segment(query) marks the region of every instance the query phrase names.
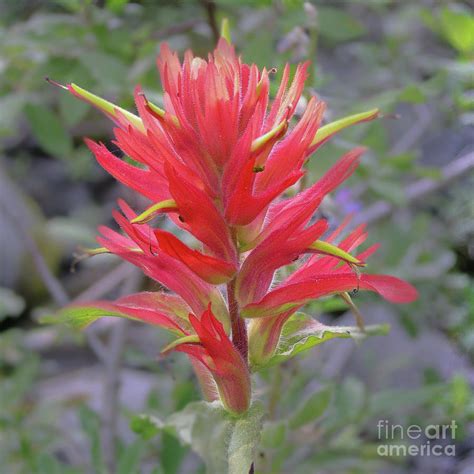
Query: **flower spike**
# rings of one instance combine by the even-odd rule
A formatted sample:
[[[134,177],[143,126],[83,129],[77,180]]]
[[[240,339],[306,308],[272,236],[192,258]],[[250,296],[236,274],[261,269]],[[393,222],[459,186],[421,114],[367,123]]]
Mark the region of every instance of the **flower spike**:
[[[285,343],[287,324],[294,323],[295,313],[309,301],[334,295],[342,298],[353,309],[360,329],[354,328],[358,335],[364,334],[363,320],[349,293],[355,290],[371,291],[394,303],[409,303],[418,297],[412,285],[392,276],[365,273],[366,262],[378,247],[377,243],[360,252],[358,248],[369,236],[364,226],[355,227],[339,240],[350,219],[345,219],[337,229],[329,233],[327,220],[315,218],[324,199],[354,173],[364,149],[359,147],[345,154],[319,180],[300,192],[289,191],[305,174],[305,164],[311,154],[336,133],[352,125],[378,118],[377,108],[321,125],[326,107],[324,102],[313,96],[297,121],[294,116],[308,73],[309,63],[298,64],[292,78],[289,63],[283,69],[275,96],[271,95],[269,75],[277,71],[244,63],[232,45],[228,22],[224,20],[216,49],[205,59],[187,51],[182,58],[163,43],[157,61],[163,92],[162,108],[148,101],[140,86],[135,87],[136,115],[72,83],[67,86],[48,80],[99,109],[115,122],[113,152],[106,145],[86,139],[86,143],[100,165],[117,180],[149,201],[147,208],[136,214],[122,199],[113,215],[119,230],[100,226],[97,249],[85,249],[88,255],[111,253],[141,269],[143,273],[163,287],[163,292],[131,295],[112,302],[96,301],[74,304],[59,311],[58,318],[82,328],[103,316],[125,317],[169,330],[176,338],[161,351],[165,354],[174,351],[187,353],[207,400],[220,400],[225,409],[235,416],[247,412],[251,401],[250,372],[279,357],[277,352]],[[300,329],[307,327],[323,338],[322,324],[306,319]],[[166,230],[152,226],[157,215],[162,215],[169,221]]]

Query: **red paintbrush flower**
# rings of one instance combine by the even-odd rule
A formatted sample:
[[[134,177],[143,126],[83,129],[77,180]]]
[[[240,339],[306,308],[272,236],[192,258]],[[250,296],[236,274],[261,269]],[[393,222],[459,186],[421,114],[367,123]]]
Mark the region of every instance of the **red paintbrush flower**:
[[[285,67],[276,96],[270,102],[269,71],[244,64],[227,41],[221,38],[216,49],[206,60],[195,57],[188,50],[182,62],[165,44],[157,61],[164,92],[162,109],[148,101],[140,87],[134,92],[138,115],[133,114],[72,84],[65,87],[76,96],[96,106],[116,123],[114,144],[137,164],[118,158],[102,144],[85,141],[100,164],[119,181],[149,199],[152,204],[138,216],[123,200],[114,216],[123,233],[101,226],[100,247],[91,254],[110,252],[134,264],[173,293],[140,294],[120,299],[116,303],[94,302],[68,307],[76,316],[83,307],[89,316],[81,321],[90,322],[101,314],[130,317],[169,329],[181,336],[165,349],[186,352],[191,358],[200,378],[213,379],[225,408],[235,413],[245,412],[250,402],[250,384],[247,354],[247,317],[250,330],[250,359],[256,366],[271,358],[278,345],[283,324],[301,307],[312,299],[339,293],[351,304],[347,292],[356,288],[377,292],[391,302],[408,302],[416,299],[416,290],[407,283],[392,277],[360,273],[374,247],[355,256],[350,253],[366,239],[366,232],[359,227],[337,246],[334,241],[341,229],[326,238],[327,222],[323,219],[312,222],[313,216],[324,198],[354,172],[363,149],[357,149],[345,155],[321,180],[293,197],[284,199],[282,195],[304,175],[304,165],[309,156],[335,133],[348,126],[376,118],[379,110],[361,113],[321,126],[325,104],[313,96],[300,120],[291,126],[296,106],[302,94],[308,64],[299,65],[291,82],[289,65]],[[175,225],[195,240],[190,247],[170,232],[153,228],[149,224],[158,214],[166,214]],[[301,258],[307,259],[284,282],[272,286],[276,272]],[[227,284],[225,294],[221,286]]]
[[[187,353],[195,362],[199,362],[209,370],[212,375],[222,402],[228,411],[238,414],[246,411],[249,406],[251,397],[250,375],[247,363],[227,335],[222,324],[216,319],[210,307],[198,318],[191,313],[188,319],[194,330],[195,335],[187,336],[177,339],[165,348],[162,352],[166,353],[173,350]]]

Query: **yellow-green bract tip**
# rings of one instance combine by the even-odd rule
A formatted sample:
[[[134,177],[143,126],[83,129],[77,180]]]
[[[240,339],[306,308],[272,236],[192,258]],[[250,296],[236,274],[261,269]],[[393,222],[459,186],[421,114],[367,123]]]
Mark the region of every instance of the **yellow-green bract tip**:
[[[91,104],[103,112],[117,119],[117,112],[121,113],[125,119],[129,121],[131,125],[132,125],[139,130],[144,131],[145,129],[141,119],[134,114],[102,98],[82,88],[75,83],[71,83],[68,88],[72,94]]]
[[[230,29],[229,22],[228,18],[224,18],[222,21],[221,26],[221,37],[225,39],[230,45],[231,43],[231,34]]]
[[[176,348],[178,346],[182,344],[199,344],[200,340],[198,336],[196,335],[187,335],[189,336],[184,336],[179,338],[175,340],[170,343],[164,348],[161,351],[162,354],[165,354]]]
[[[360,261],[355,257],[340,248],[325,241],[317,240],[309,246],[310,249],[320,253],[338,258],[345,261],[351,265],[360,266],[365,266],[366,264]]]
[[[172,212],[177,211],[177,205],[175,201],[171,199],[168,199],[154,204],[146,209],[144,212],[134,218],[130,222],[133,224],[143,224],[148,222],[161,213]]]
[[[379,116],[379,109],[375,108],[368,111],[349,116],[335,121],[323,126],[319,128],[311,144],[313,146],[318,144],[323,141],[327,138],[336,133],[352,125],[367,121],[373,120]]]

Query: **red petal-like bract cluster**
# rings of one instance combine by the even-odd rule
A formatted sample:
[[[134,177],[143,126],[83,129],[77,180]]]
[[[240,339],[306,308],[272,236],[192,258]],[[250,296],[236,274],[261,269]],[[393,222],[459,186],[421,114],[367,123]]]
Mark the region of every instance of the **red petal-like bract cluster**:
[[[81,306],[103,307],[104,314],[117,312],[170,330],[180,336],[170,347],[189,355],[201,381],[214,386],[225,407],[234,414],[244,412],[250,404],[250,377],[247,348],[251,358],[258,363],[271,357],[278,345],[282,327],[291,315],[312,299],[350,291],[357,288],[376,292],[391,302],[404,303],[416,299],[416,290],[407,283],[391,276],[365,274],[354,271],[354,265],[362,265],[376,248],[372,247],[354,256],[350,256],[367,238],[363,225],[352,231],[337,245],[333,243],[345,226],[327,236],[328,224],[324,219],[314,220],[315,213],[324,198],[354,172],[363,150],[358,148],[344,155],[319,181],[292,197],[284,197],[285,192],[303,176],[305,160],[329,137],[317,138],[325,105],[315,97],[311,98],[298,122],[293,125],[292,120],[307,77],[307,64],[299,65],[291,82],[289,66],[285,67],[277,93],[271,101],[269,91],[269,72],[243,63],[225,39],[221,39],[215,51],[205,60],[186,52],[183,63],[165,44],[157,61],[164,92],[164,110],[150,103],[138,86],[134,95],[139,116],[90,100],[73,85],[67,86],[71,92],[103,109],[116,123],[114,144],[133,160],[126,161],[110,152],[106,146],[87,140],[87,144],[101,165],[119,181],[150,200],[150,207],[139,216],[124,201],[113,215],[122,232],[101,226],[98,239],[103,251],[111,252],[141,268],[145,274],[165,287],[166,292],[133,294],[114,303],[90,302]],[[187,243],[194,239],[195,245],[188,245],[169,232],[152,227],[149,223],[158,213],[166,213],[176,227],[189,234]],[[297,267],[286,280],[274,284],[276,270],[291,264]]]

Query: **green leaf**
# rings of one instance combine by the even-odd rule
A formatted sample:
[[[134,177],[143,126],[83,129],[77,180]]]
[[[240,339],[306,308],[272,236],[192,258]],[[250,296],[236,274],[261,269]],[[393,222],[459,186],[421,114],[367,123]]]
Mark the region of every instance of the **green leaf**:
[[[102,455],[100,436],[100,420],[98,414],[85,405],[79,409],[79,416],[82,428],[89,438],[90,444],[90,449],[92,461],[92,465],[94,468],[94,472],[98,474],[105,474],[106,470]]]
[[[183,442],[191,447],[203,460],[209,474],[247,474],[254,460],[256,448],[260,440],[262,426],[263,406],[260,402],[254,402],[248,412],[239,417],[232,416],[223,408],[220,402],[208,402],[200,401],[191,403],[183,410],[173,414],[164,422],[155,417],[143,415],[134,419],[131,425],[133,430],[147,436],[156,434],[162,430],[176,434]]]
[[[458,51],[466,54],[474,51],[474,16],[466,11],[458,10],[454,10],[446,7],[442,9],[440,16],[440,24],[443,35],[449,44]]]
[[[328,340],[335,338],[352,338],[357,340],[361,340],[368,336],[388,334],[390,328],[388,324],[366,326],[364,333],[358,327],[342,326],[328,326],[321,323],[307,315],[302,313],[296,313],[287,322],[284,326],[282,332],[281,341],[274,355],[267,364],[268,366],[278,364],[294,356]]]
[[[412,173],[419,177],[426,178],[433,180],[440,180],[443,176],[443,175],[442,171],[438,168],[434,167],[422,166],[413,166],[412,171]]]
[[[0,137],[13,135],[18,122],[19,117],[28,98],[27,93],[21,93],[15,90],[15,94],[4,95],[0,99]]]
[[[274,449],[278,448],[285,442],[287,433],[287,425],[286,421],[279,421],[277,422],[268,422],[264,424],[262,434],[262,445],[266,448],[270,448]]]
[[[469,383],[466,378],[459,374],[455,374],[450,382],[451,396],[451,400],[453,407],[455,413],[460,413],[467,407],[471,400],[473,400],[472,393]]]
[[[366,33],[365,27],[351,15],[340,8],[328,7],[318,7],[318,32],[323,36],[333,41],[340,42],[356,39]]]
[[[59,158],[67,159],[72,152],[73,148],[72,142],[68,132],[59,120],[57,116],[46,107],[42,105],[38,105],[28,104],[25,108],[25,113],[34,136],[43,150]]]
[[[322,416],[329,404],[332,396],[332,387],[328,386],[314,393],[307,399],[303,403],[301,407],[294,413],[289,422],[289,427],[292,429],[296,429],[314,421]]]
[[[41,453],[36,460],[36,474],[60,474],[64,472],[61,465],[55,458],[50,455],[46,453]]]
[[[378,194],[382,199],[387,200],[397,206],[403,206],[406,202],[406,195],[404,189],[397,183],[392,180],[386,179],[373,179],[369,184],[371,190]]]
[[[405,152],[407,153],[403,153],[396,155],[392,155],[388,157],[380,159],[385,166],[385,164],[399,170],[404,171],[409,171],[413,167],[413,163],[416,158],[416,153]]]
[[[322,421],[322,429],[329,430],[335,430],[347,427],[348,424],[364,419],[369,415],[369,411],[367,407],[367,393],[364,385],[357,379],[349,377],[335,387],[333,401],[328,410],[327,416]]]
[[[192,380],[181,380],[176,382],[175,383],[172,392],[172,398],[174,402],[174,407],[175,411],[182,410],[189,402],[200,400],[200,396],[195,384]]]
[[[156,436],[159,432],[165,428],[165,423],[158,418],[154,416],[150,415],[139,415],[132,418],[130,426],[132,430],[139,435],[145,440],[149,440]]]
[[[426,96],[423,91],[422,88],[415,84],[413,84],[408,86],[400,92],[398,99],[401,101],[416,104],[422,103],[426,102]]]
[[[188,453],[188,448],[182,445],[178,439],[174,435],[164,432],[161,441],[160,458],[161,464],[166,474],[175,474],[179,473],[179,469],[184,457]]]
[[[89,51],[88,54],[81,58],[84,66],[88,68],[91,75],[92,75],[99,85],[99,89],[116,91],[123,88],[123,81],[127,79],[127,75],[128,71],[124,63],[118,57],[110,55],[101,51]]]
[[[433,401],[437,400],[446,393],[446,386],[442,384],[434,384],[415,389],[387,389],[376,393],[372,395],[368,409],[369,414],[375,417],[380,416],[388,417],[393,416],[397,416],[402,413],[406,415],[421,405]]]
[[[343,299],[338,296],[334,296],[326,299],[316,300],[310,302],[308,306],[311,310],[312,313],[320,314],[323,313],[330,313],[342,311],[347,311],[347,303]]]
[[[122,449],[118,457],[118,461],[116,470],[116,474],[139,474],[140,470],[140,459],[145,447],[144,443],[140,439]]]
[[[103,308],[94,307],[70,306],[62,309],[53,315],[43,316],[40,320],[41,323],[61,323],[66,324],[75,329],[83,329],[101,317],[111,316],[118,317],[129,318],[129,316],[118,311],[108,311]]]
[[[127,5],[128,0],[106,0],[106,8],[111,11],[115,13],[121,13],[125,7],[126,3]]]

